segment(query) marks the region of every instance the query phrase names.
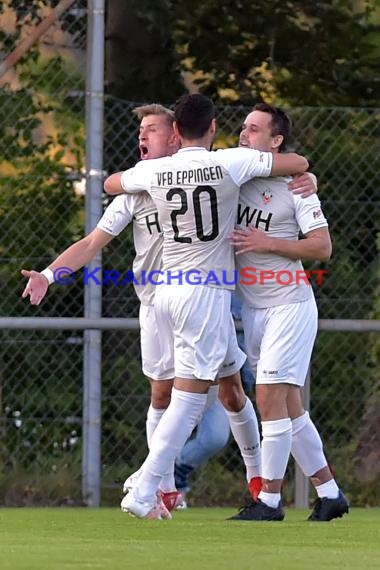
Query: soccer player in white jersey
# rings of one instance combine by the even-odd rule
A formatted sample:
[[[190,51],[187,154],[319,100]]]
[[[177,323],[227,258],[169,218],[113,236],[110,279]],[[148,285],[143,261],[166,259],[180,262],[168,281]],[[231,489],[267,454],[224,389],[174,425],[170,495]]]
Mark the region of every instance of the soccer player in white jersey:
[[[236,247],[236,262],[239,273],[238,290],[243,299],[242,318],[245,335],[246,351],[256,379],[256,400],[261,418],[263,487],[258,499],[231,518],[237,520],[281,520],[285,517],[281,504],[281,486],[291,452],[305,474],[310,477],[319,497],[308,520],[325,521],[340,517],[348,511],[348,502],[336,484],[325,457],[322,442],[317,430],[302,403],[301,388],[304,384],[317,331],[317,308],[312,288],[303,269],[301,260],[327,261],[331,254],[331,243],[327,223],[316,194],[304,199],[285,190],[289,181],[285,178],[253,179],[243,185],[240,192],[237,222],[239,228],[234,231],[231,241]],[[285,146],[290,132],[290,118],[280,109],[260,102],[245,119],[240,136],[240,146],[247,148],[253,148],[279,155]],[[299,239],[299,232],[303,233],[304,239]]]
[[[30,303],[38,305],[45,296],[53,277],[52,272],[61,267],[68,267],[74,272],[89,263],[98,251],[102,249],[128,225],[132,222],[136,254],[133,264],[133,273],[136,279],[135,287],[136,293],[141,303],[139,312],[142,368],[145,375],[149,378],[151,387],[151,402],[147,415],[146,427],[148,446],[152,435],[170,401],[174,371],[165,369],[161,362],[161,355],[156,341],[159,331],[154,318],[153,303],[156,287],[147,279],[146,284],[142,286],[142,272],[148,275],[153,271],[161,268],[162,246],[162,235],[155,204],[147,193],[128,195],[124,193],[113,200],[104,213],[96,228],[83,238],[65,250],[41,273],[34,271],[22,270],[23,275],[29,279],[22,296],[30,296]],[[139,144],[141,160],[145,160],[170,155],[178,150],[179,142],[173,131],[173,111],[157,104],[139,106],[134,111],[140,121]],[[203,450],[204,438],[200,439],[196,448],[201,457],[199,461],[193,452],[197,464],[201,464],[224,445],[229,434],[229,426],[223,410],[221,414],[219,400],[211,401],[201,421],[208,433],[207,449]],[[164,503],[171,511],[181,498],[175,489],[174,479],[172,470],[162,480],[160,486]],[[237,371],[241,360],[231,366],[225,366],[224,373],[228,375]],[[126,481],[127,486],[132,484],[133,476]],[[192,449],[195,442],[191,442]]]
[[[136,486],[122,501],[122,509],[139,518],[157,518],[157,492],[161,478],[173,463],[203,412],[209,389],[213,384],[225,359],[231,338],[237,340],[230,310],[230,294],[234,284],[234,255],[228,237],[234,226],[238,199],[239,187],[254,176],[266,176],[301,172],[307,169],[307,160],[293,153],[278,156],[248,149],[228,149],[210,152],[216,126],[214,106],[207,97],[198,94],[184,96],[176,103],[174,129],[181,140],[181,150],[171,157],[137,164],[133,169],[115,175],[108,185],[121,186],[128,192],[148,191],[156,203],[163,232],[163,253],[162,284],[157,287],[155,302],[156,319],[161,328],[159,339],[163,359],[175,369],[175,377],[171,401],[152,437],[150,451],[144,463]],[[235,425],[244,424],[252,406],[245,395],[239,377],[235,381],[219,378],[219,396],[230,417],[234,417]]]
[[[23,270],[23,275],[29,279],[22,296],[30,296],[30,303],[39,305],[46,294],[55,270],[61,267],[68,267],[74,272],[89,263],[99,251],[132,222],[136,255],[133,264],[136,293],[141,302],[140,308],[141,350],[143,372],[149,378],[151,387],[151,402],[147,415],[146,427],[148,447],[153,433],[170,401],[174,372],[173,368],[168,369],[162,360],[157,339],[160,333],[153,310],[153,303],[156,287],[146,278],[145,285],[141,285],[143,272],[147,275],[161,268],[162,236],[156,208],[150,196],[146,193],[132,195],[122,194],[110,204],[95,229],[63,252],[42,272]],[[179,142],[173,131],[173,112],[160,105],[154,104],[135,108],[135,112],[140,120],[139,144],[141,159],[145,160],[169,155],[178,150]],[[217,398],[217,386],[214,387],[202,420],[200,434],[207,432],[207,446],[204,437],[200,437],[194,450],[194,441],[188,442],[192,449],[192,458],[196,465],[200,465],[223,447],[229,435],[229,422]],[[261,470],[259,447],[259,435],[256,417],[247,417],[244,430],[236,435],[246,466],[247,478],[253,493],[258,494]],[[161,480],[160,487],[163,502],[171,511],[181,498],[175,488],[172,467]],[[237,374],[245,358],[232,342],[221,372],[225,377]],[[135,473],[125,481],[124,492],[130,488],[136,478]],[[160,514],[165,514],[160,503]]]

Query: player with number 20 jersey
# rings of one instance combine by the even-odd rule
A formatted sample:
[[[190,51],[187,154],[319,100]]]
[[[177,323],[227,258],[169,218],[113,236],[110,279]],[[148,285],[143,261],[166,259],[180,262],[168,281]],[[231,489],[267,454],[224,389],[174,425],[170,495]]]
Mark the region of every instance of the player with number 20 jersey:
[[[228,238],[234,227],[240,186],[248,180],[256,176],[270,176],[272,164],[272,154],[241,148],[220,150],[211,152],[202,147],[186,147],[170,157],[143,162],[124,172],[121,178],[121,184],[126,192],[147,191],[156,203],[163,235],[162,285],[157,286],[155,305],[158,320],[162,326],[160,341],[163,358],[174,362],[175,377],[214,380],[225,357],[229,338],[232,333],[233,323],[230,312],[230,291],[234,286],[234,254]]]

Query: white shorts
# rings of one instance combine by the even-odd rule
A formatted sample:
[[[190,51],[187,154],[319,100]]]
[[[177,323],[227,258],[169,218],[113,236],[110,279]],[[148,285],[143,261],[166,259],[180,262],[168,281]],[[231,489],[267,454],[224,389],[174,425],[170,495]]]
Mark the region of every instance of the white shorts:
[[[254,309],[243,303],[242,312],[242,320],[245,337],[245,348],[256,379],[256,384],[287,383],[297,385],[301,387],[304,385],[318,327],[318,313],[314,296],[307,301],[261,309]]]
[[[162,360],[166,369],[174,368],[175,376],[181,378],[187,378],[214,381],[221,370],[221,376],[227,376],[236,372],[240,369],[245,360],[245,355],[238,346],[234,324],[230,311],[231,297],[231,292],[225,289],[200,285],[180,284],[160,285],[155,296],[155,306],[156,320],[159,326],[159,340]]]
[[[141,304],[139,313],[141,350],[142,368],[144,375],[153,380],[169,380],[174,378],[174,367],[166,368],[164,362],[161,358],[161,353],[160,346],[158,342],[159,332],[159,328],[157,325],[155,313],[153,305],[147,305]]]
[[[223,378],[235,374],[240,371],[244,364],[247,358],[247,356],[243,350],[241,350],[238,344],[236,332],[235,323],[230,311],[230,323],[226,325],[229,329],[229,335],[227,353],[224,362],[222,366],[219,370],[218,377]]]

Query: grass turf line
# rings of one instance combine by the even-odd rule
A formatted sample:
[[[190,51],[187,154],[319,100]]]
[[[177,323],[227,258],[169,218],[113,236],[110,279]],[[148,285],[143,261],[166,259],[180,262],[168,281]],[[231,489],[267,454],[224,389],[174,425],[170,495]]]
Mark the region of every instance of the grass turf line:
[[[231,509],[191,509],[175,512],[173,521],[148,521],[135,519],[117,509],[28,509],[0,509],[0,570],[75,570],[79,569],[104,570],[235,570],[301,570],[325,567],[331,570],[379,569],[380,555],[380,509],[353,509],[344,518],[326,523],[313,523],[305,521],[308,511],[287,509],[285,522],[241,522],[224,520],[235,512]]]

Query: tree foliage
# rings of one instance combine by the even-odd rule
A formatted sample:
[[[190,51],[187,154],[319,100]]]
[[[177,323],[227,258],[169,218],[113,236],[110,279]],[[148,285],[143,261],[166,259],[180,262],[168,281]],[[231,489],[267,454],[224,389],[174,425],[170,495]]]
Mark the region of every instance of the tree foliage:
[[[157,0],[153,3],[148,0],[130,0],[124,3],[117,0],[111,0],[107,3],[106,38],[106,69],[107,89],[109,93],[117,97],[135,101],[161,101],[165,102],[171,100],[183,91],[183,87],[180,75],[177,68],[178,63],[173,40],[173,22],[169,8],[171,3],[167,0]]]
[[[84,201],[74,192],[73,177],[84,165],[84,107],[74,109],[67,95],[70,91],[84,89],[84,79],[79,70],[72,62],[67,46],[61,46],[60,52],[52,50],[48,42],[40,41],[27,51],[12,70],[1,78],[0,107],[0,280],[3,285],[0,311],[1,317],[20,316],[71,315],[77,299],[76,315],[80,309],[82,290],[59,290],[38,309],[19,297],[26,284],[20,273],[21,267],[43,269],[79,232],[79,219]],[[3,443],[0,449],[0,480],[5,466],[13,469],[12,476],[19,468],[36,469],[49,462],[50,475],[79,461],[79,446],[71,445],[73,428],[66,420],[69,416],[81,416],[80,400],[81,386],[73,382],[74,372],[79,375],[82,367],[81,348],[70,351],[70,332],[60,331],[59,335],[40,331],[28,334],[0,331],[0,435]],[[58,2],[21,1],[7,0],[0,5],[0,15],[4,16],[0,23],[0,49],[6,54],[10,54],[44,17],[46,8],[55,6]],[[70,26],[71,15],[67,12],[54,29],[61,40],[68,38],[61,31]],[[60,382],[67,388],[64,405],[57,386]],[[33,376],[36,380],[32,387],[30,381]]]
[[[72,178],[84,165],[84,118],[83,107],[79,110],[72,107],[67,95],[71,90],[84,88],[84,80],[79,71],[60,53],[46,55],[38,42],[23,57],[17,64],[14,72],[2,77],[3,87],[0,94],[0,182],[2,189],[0,196],[0,219],[2,238],[0,242],[1,276],[11,289],[20,292],[23,282],[19,272],[21,267],[35,267],[40,269],[45,257],[45,265],[77,235],[82,200],[75,194]],[[13,26],[1,31],[0,38],[1,46],[9,52],[19,44],[23,36],[24,28],[31,28],[43,18],[39,2],[26,3],[9,1],[9,8],[13,8]],[[15,315],[28,310],[25,302],[6,296],[1,305],[2,314]],[[54,230],[46,231],[50,224],[50,220],[54,220]],[[50,2],[53,7],[57,2]]]
[[[211,0],[207,2],[182,0],[176,3],[176,41],[182,52],[182,67],[195,74],[196,82],[202,91],[225,102],[236,101],[249,104],[256,100],[285,101],[290,105],[377,105],[380,86],[378,70],[378,59],[380,51],[380,36],[375,17],[378,7],[377,0],[368,1],[359,9],[349,0],[333,0],[328,2],[317,0],[293,1],[274,0],[270,2],[242,0]]]
[[[357,2],[350,0],[290,0],[286,2],[281,0],[250,2],[246,0],[178,0],[160,0],[152,4],[147,0],[121,2],[111,0],[107,4],[107,52],[106,73],[109,93],[120,98],[137,101],[159,100],[163,102],[173,101],[184,88],[183,81],[190,90],[195,86],[221,103],[251,104],[259,99],[292,105],[377,106],[380,89],[378,62],[380,51],[380,6],[378,0],[365,0]]]

